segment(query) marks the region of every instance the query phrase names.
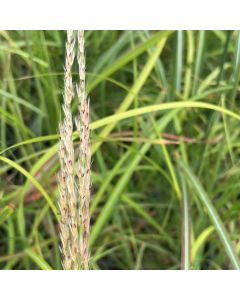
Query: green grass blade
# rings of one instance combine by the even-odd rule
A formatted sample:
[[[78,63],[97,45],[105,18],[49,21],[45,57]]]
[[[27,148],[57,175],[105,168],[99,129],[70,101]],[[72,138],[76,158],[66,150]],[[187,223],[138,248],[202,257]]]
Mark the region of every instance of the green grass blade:
[[[0,208],[0,226],[9,219],[9,217],[13,214],[14,210],[11,206],[4,206],[6,207]]]
[[[200,81],[201,72],[203,64],[203,57],[205,45],[206,37],[205,39],[206,33],[203,29],[199,33],[199,37],[197,49],[195,66],[193,82],[192,89],[192,95],[195,95]]]
[[[187,32],[187,64],[185,73],[184,86],[184,98],[187,100],[190,94],[192,79],[192,65],[194,57],[194,36],[193,31],[189,30]]]
[[[240,74],[240,31],[238,31],[237,36],[236,46],[234,63],[234,67],[233,74],[231,80],[233,83],[233,89],[231,95],[230,101],[232,108],[235,102],[236,97],[239,86]]]
[[[95,74],[99,74],[103,67],[107,64],[112,63],[113,57],[114,59],[118,52],[120,50],[128,43],[129,39],[130,32],[128,31],[124,32],[123,33],[119,39],[113,44],[111,48],[107,50],[104,54],[102,54],[96,63],[95,67],[94,65],[93,73]]]
[[[179,93],[181,92],[182,77],[183,59],[183,32],[182,30],[178,30],[177,33],[176,57],[174,82],[175,84],[175,91]]]
[[[158,43],[155,50],[150,56],[146,64],[138,78],[135,82],[129,93],[127,95],[119,107],[116,112],[116,114],[121,113],[127,110],[133,102],[135,98],[147,79],[155,64],[161,52],[162,51],[166,41],[166,38],[162,38],[160,42],[158,42]],[[112,130],[116,124],[115,122],[111,124],[110,124],[103,129],[98,135],[102,138],[106,138],[108,135]],[[94,152],[100,147],[101,143],[100,142],[95,144],[92,148],[92,152]]]
[[[26,248],[25,251],[24,251],[27,256],[35,262],[38,267],[40,267],[41,270],[52,270],[52,269],[48,263],[40,256],[37,254],[32,250],[28,248]]]
[[[23,124],[17,117],[12,114],[11,114],[5,110],[0,107],[0,116],[1,114],[3,118],[6,123],[15,129],[15,128],[19,128],[20,129],[25,133],[26,133],[30,136],[34,136],[33,135],[32,131]]]
[[[138,214],[150,224],[154,228],[160,233],[162,234],[164,231],[163,229],[156,220],[141,207],[138,203],[134,201],[129,197],[127,195],[123,194],[122,197],[123,202],[124,202],[128,205]]]
[[[92,228],[90,239],[90,244],[91,246],[95,243],[104,226],[110,218],[115,207],[120,200],[120,196],[123,190],[129,181],[136,167],[139,163],[144,155],[149,149],[152,145],[147,143],[142,146],[129,165],[125,173],[121,177],[112,192],[107,202],[106,203]],[[159,123],[159,130],[161,130],[172,120],[176,113],[176,111],[172,111],[164,116]]]
[[[174,31],[160,31],[155,34],[149,38],[146,42],[144,42],[132,50],[131,50],[122,56],[116,61],[108,67],[101,73],[99,74],[98,78],[97,78],[90,83],[89,83],[88,87],[88,91],[90,91],[102,81],[102,78],[105,78],[109,76],[121,68],[135,58],[144,52],[152,46],[158,43],[162,40],[163,40],[170,35]]]
[[[217,85],[219,85],[224,76],[224,65],[227,58],[229,45],[232,33],[232,31],[228,31],[227,30],[226,35],[223,52],[221,56],[220,67],[220,71],[219,76],[217,80]]]
[[[130,110],[125,112],[120,112],[91,123],[90,126],[91,130],[95,130],[109,124],[114,127],[114,126],[118,121],[133,117],[142,115],[147,113],[151,113],[153,112],[184,108],[193,108],[208,109],[222,113],[227,115],[240,121],[240,116],[232,111],[219,106],[203,102],[184,101],[178,102],[174,102],[158,104]],[[56,134],[57,135],[51,135],[32,139],[18,143],[4,150],[0,153],[1,154],[6,151],[20,146],[26,144],[38,142],[51,140],[58,139],[60,135]],[[57,150],[57,143],[49,150],[52,154],[55,154]],[[96,145],[92,150],[93,154],[97,149]],[[76,131],[74,135],[76,138]],[[50,156],[47,153],[45,154]]]
[[[182,241],[181,242],[181,267],[183,270],[187,270],[191,269],[191,245],[190,214],[190,205],[188,197],[187,188],[187,187],[184,176],[181,175],[181,172],[180,174],[180,178],[181,182],[182,194],[181,204],[182,208],[182,217],[181,215],[182,222],[182,226],[181,231],[182,229],[181,237]]]
[[[53,212],[57,219],[59,218],[58,213],[58,211],[53,201],[42,186],[41,185],[31,174],[22,167],[6,157],[0,156],[0,160],[10,165],[24,175],[39,191],[43,196],[51,208]]]
[[[1,89],[0,90],[0,94],[8,99],[10,99],[23,106],[24,106],[30,110],[31,110],[36,113],[42,116],[45,116],[45,113],[34,105],[30,103],[30,102],[23,99],[12,94],[5,91]]]
[[[195,262],[195,260],[199,251],[202,247],[206,241],[207,239],[212,233],[215,229],[215,227],[213,226],[209,226],[201,232],[194,242],[191,248],[191,255],[193,265]]]
[[[216,210],[206,192],[202,186],[198,179],[192,171],[183,163],[179,161],[179,164],[181,168],[187,176],[189,181],[190,182],[197,193],[199,198],[202,202],[206,208],[211,219],[221,240],[230,260],[235,268],[240,270],[240,262],[237,254],[231,242],[227,232]]]
[[[197,108],[214,110],[232,117],[238,120],[240,120],[240,115],[237,114],[231,111],[220,106],[215,105],[203,102],[183,101],[179,102],[174,102],[158,104],[130,110],[125,112],[120,112],[110,116],[94,122],[90,125],[93,130],[104,126],[112,123],[115,124],[119,121],[125,119],[141,115],[148,113],[173,109],[184,108]]]
[[[128,159],[131,153],[131,151],[127,151],[120,159],[115,166],[111,171],[107,177],[105,178],[103,183],[98,191],[95,196],[91,204],[90,211],[92,213],[93,213],[101,200],[111,181],[116,175],[116,174],[125,161]]]

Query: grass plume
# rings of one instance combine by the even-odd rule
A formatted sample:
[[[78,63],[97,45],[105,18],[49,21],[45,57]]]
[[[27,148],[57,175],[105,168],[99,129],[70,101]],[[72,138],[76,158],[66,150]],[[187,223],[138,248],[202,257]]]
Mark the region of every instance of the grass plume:
[[[77,90],[79,101],[79,114],[76,123],[78,130],[80,141],[79,155],[77,177],[78,175],[80,207],[79,205],[80,225],[80,244],[81,264],[81,268],[85,269],[89,269],[89,243],[90,221],[89,202],[90,204],[90,167],[91,161],[90,138],[89,113],[89,100],[87,96],[85,82],[85,64],[84,41],[84,31],[78,31],[78,51],[79,79],[79,85]]]
[[[77,238],[77,222],[78,218],[77,211],[77,198],[75,188],[74,161],[74,147],[72,139],[73,131],[73,125],[71,109],[71,105],[74,93],[72,78],[72,67],[74,60],[74,48],[75,46],[74,31],[67,31],[66,53],[65,60],[64,100],[63,106],[64,116],[63,123],[59,126],[60,134],[60,142],[59,155],[61,168],[59,174],[59,189],[60,193],[59,200],[59,205],[61,218],[60,223],[60,227],[61,247],[63,259],[63,267],[65,270],[76,268],[78,243]]]
[[[64,120],[60,127],[60,144],[59,155],[61,167],[59,178],[60,199],[59,203],[61,218],[61,225],[60,223],[63,261],[63,265],[64,269],[89,269],[89,238],[90,216],[89,212],[90,192],[90,165],[91,161],[90,140],[89,117],[89,99],[88,101],[85,85],[85,64],[84,41],[84,31],[78,31],[78,52],[77,59],[79,67],[79,84],[77,87],[77,91],[79,102],[78,116],[76,119],[76,126],[78,130],[80,141],[78,162],[75,163],[74,147],[73,142],[73,120],[71,111],[71,107],[74,91],[71,72],[74,59],[74,54],[75,40],[73,31],[68,31],[67,36],[65,66],[65,84],[63,109],[64,113]]]

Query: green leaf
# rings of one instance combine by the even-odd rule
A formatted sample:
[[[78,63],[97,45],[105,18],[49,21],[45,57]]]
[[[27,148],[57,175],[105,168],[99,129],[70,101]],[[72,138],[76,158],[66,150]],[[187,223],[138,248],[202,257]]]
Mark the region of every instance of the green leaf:
[[[181,172],[180,174],[182,193],[182,200],[181,198],[182,204],[181,202],[182,208],[182,218],[181,216],[182,222],[182,234],[181,232],[182,239],[181,244],[182,242],[181,249],[181,265],[183,270],[187,270],[191,269],[191,243],[190,222],[190,205],[188,197],[187,188],[187,187],[184,176],[181,175]]]
[[[120,58],[109,66],[109,67],[105,68],[103,72],[99,74],[97,78],[89,84],[88,89],[88,91],[90,91],[100,82],[104,79],[111,75],[118,70],[135,58],[144,52],[148,50],[148,49],[167,37],[175,31],[159,31],[151,37],[145,42],[136,47],[120,57]]]
[[[184,101],[179,101],[177,102],[163,103],[139,108],[117,113],[113,115],[109,116],[93,122],[90,125],[91,130],[95,130],[107,125],[112,124],[116,125],[118,121],[133,117],[142,115],[148,113],[175,109],[192,108],[208,109],[222,113],[227,115],[240,121],[240,115],[233,112],[220,106],[215,105],[204,102]],[[8,150],[24,145],[33,143],[53,140],[57,140],[59,137],[58,133],[54,135],[49,135],[27,140],[16,144],[11,146],[0,153],[1,154]],[[53,154],[55,154],[57,150],[57,143],[49,150]],[[74,140],[77,136],[77,132],[74,132]],[[94,147],[92,150],[93,153],[98,149]],[[112,129],[115,126],[111,126]]]
[[[14,210],[11,206],[8,205],[0,209],[0,225],[1,225],[13,214]]]
[[[140,162],[145,153],[151,148],[151,144],[147,143],[141,147],[139,151],[130,162],[126,171],[120,178],[112,191],[110,196],[106,203],[102,209],[101,212],[92,228],[90,239],[90,245],[93,245],[97,239],[103,228],[112,215],[113,211],[115,207],[121,199],[121,195],[123,191],[130,179],[136,167]],[[175,115],[177,111],[172,111],[164,116],[158,123],[158,127],[160,131],[170,122]],[[156,135],[152,133],[151,138],[152,138]]]
[[[120,112],[110,116],[94,122],[91,125],[91,129],[96,129],[112,123],[116,124],[118,121],[132,117],[154,112],[180,108],[195,108],[208,109],[220,112],[232,117],[240,121],[240,115],[237,114],[233,112],[232,111],[216,105],[210,104],[203,102],[184,101],[174,102],[158,104],[139,108],[130,110],[125,112]]]
[[[194,263],[198,253],[201,248],[204,244],[208,238],[212,233],[215,229],[214,226],[210,226],[208,227],[202,231],[194,242],[192,246],[191,251],[192,263]]]
[[[34,261],[41,270],[52,270],[52,269],[49,265],[42,257],[37,254],[32,250],[30,248],[26,248],[24,252],[25,252],[26,255]]]
[[[202,202],[204,206],[205,206],[219,236],[227,253],[230,260],[235,268],[240,270],[240,262],[237,254],[231,242],[227,232],[219,216],[219,215],[211,201],[198,179],[195,175],[182,161],[178,161],[179,164],[181,168],[187,176],[189,181],[190,182],[197,193],[199,198]]]
[[[59,219],[58,212],[58,211],[53,201],[45,190],[37,180],[27,171],[22,167],[13,161],[5,157],[1,156],[0,155],[0,160],[10,165],[21,173],[37,188],[41,193],[51,208],[53,212],[57,219]]]
[[[144,210],[141,206],[141,205],[134,201],[126,195],[124,193],[122,196],[122,200],[132,208],[138,214],[148,222],[154,228],[160,233],[163,234],[164,232],[164,230],[163,229],[155,219],[151,217],[151,215]]]
[[[10,99],[26,107],[40,115],[43,116],[45,115],[41,110],[34,105],[30,103],[30,102],[23,99],[12,94],[5,91],[1,89],[0,90],[0,95],[1,95],[7,98],[8,99]]]
[[[162,38],[164,39],[160,39],[160,40],[156,46],[156,48],[152,54],[151,54],[142,71],[129,92],[126,96],[117,110],[115,114],[117,114],[125,112],[130,106],[133,103],[134,99],[141,89],[146,81],[154,66],[159,56],[162,51],[166,41],[166,38]],[[98,135],[102,138],[106,138],[113,129],[116,124],[117,121],[107,125]],[[92,152],[94,152],[100,147],[101,143],[101,142],[94,144],[92,148]]]

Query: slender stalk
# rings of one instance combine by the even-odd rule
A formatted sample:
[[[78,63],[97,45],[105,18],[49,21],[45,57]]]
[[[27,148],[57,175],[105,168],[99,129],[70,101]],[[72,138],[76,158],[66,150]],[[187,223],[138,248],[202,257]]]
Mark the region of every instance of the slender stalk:
[[[78,31],[78,58],[77,56],[79,67],[79,85],[77,91],[79,99],[79,111],[78,118],[76,122],[80,140],[79,156],[77,172],[79,187],[79,197],[80,203],[79,207],[80,227],[80,238],[79,243],[80,245],[81,269],[89,269],[89,246],[90,224],[90,214],[89,210],[90,196],[90,169],[91,161],[90,138],[89,113],[89,100],[87,96],[86,90],[85,79],[86,74],[85,69],[84,37],[84,31]]]
[[[73,131],[73,126],[71,110],[71,104],[74,94],[71,71],[74,60],[74,52],[75,40],[73,31],[67,31],[66,53],[65,60],[64,98],[63,101],[64,121],[59,125],[60,135],[59,157],[61,166],[58,178],[60,195],[59,198],[59,205],[61,218],[60,219],[60,228],[61,248],[63,259],[63,269],[75,269],[76,267],[78,243],[77,238],[77,222],[78,218],[77,211],[77,200],[75,188],[74,167],[74,148],[72,139]]]
[[[182,227],[181,228],[181,269],[184,270],[190,270],[191,268],[190,261],[191,263],[191,248],[190,217],[190,205],[188,197],[187,188],[187,187],[184,176],[180,173],[180,177],[182,190],[181,209],[182,213],[181,214]]]

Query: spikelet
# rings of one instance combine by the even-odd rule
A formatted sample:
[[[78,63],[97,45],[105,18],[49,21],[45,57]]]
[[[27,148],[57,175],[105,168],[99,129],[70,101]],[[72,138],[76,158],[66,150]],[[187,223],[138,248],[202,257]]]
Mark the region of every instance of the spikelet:
[[[76,125],[78,130],[80,140],[79,157],[78,162],[77,173],[79,189],[79,198],[80,202],[79,209],[79,228],[80,226],[79,240],[81,263],[81,269],[89,269],[89,246],[90,224],[90,214],[89,210],[90,198],[90,170],[91,160],[90,139],[89,116],[89,100],[87,96],[85,85],[85,64],[84,41],[84,31],[78,31],[78,56],[77,56],[79,68],[79,85],[77,89],[77,92],[79,100],[78,117],[76,121]]]
[[[80,138],[79,155],[77,166],[75,171],[75,160],[73,140],[73,124],[71,110],[71,105],[74,94],[71,71],[74,60],[74,51],[75,41],[73,31],[68,31],[67,35],[65,65],[64,98],[63,108],[64,116],[63,123],[59,125],[60,137],[60,145],[59,149],[60,169],[58,180],[60,195],[59,194],[60,226],[61,250],[63,258],[63,267],[65,270],[76,269],[89,269],[89,247],[90,215],[89,211],[90,195],[90,167],[91,161],[90,140],[89,117],[89,102],[85,87],[85,65],[84,42],[84,31],[78,31],[78,54],[77,58],[79,66],[79,83],[77,90],[79,101],[78,117],[76,119],[76,124]]]
[[[63,123],[59,125],[60,137],[59,157],[60,161],[60,171],[58,177],[58,182],[60,194],[59,197],[59,206],[61,218],[60,223],[61,250],[63,258],[63,268],[66,270],[75,268],[75,262],[77,258],[77,235],[77,222],[78,218],[77,213],[77,198],[75,188],[74,159],[74,148],[72,139],[73,131],[73,124],[71,110],[71,104],[74,94],[71,71],[74,60],[74,52],[75,40],[73,31],[67,31],[66,53],[65,58],[64,94],[63,105],[64,118]]]

